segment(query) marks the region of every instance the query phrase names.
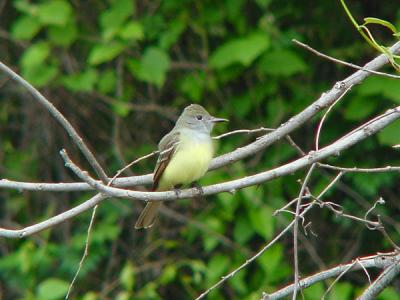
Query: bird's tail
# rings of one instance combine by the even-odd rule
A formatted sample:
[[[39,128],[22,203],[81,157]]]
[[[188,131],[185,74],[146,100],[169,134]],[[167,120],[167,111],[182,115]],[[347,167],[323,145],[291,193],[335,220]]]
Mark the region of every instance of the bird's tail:
[[[141,213],[135,225],[135,229],[139,229],[143,228],[145,229],[149,228],[153,225],[159,208],[161,204],[161,201],[149,201]]]

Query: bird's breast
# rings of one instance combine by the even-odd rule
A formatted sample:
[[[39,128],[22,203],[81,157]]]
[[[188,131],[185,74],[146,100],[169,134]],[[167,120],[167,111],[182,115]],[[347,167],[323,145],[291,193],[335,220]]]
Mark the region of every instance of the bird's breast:
[[[201,137],[197,137],[189,135],[181,135],[180,141],[174,154],[160,179],[160,188],[168,188],[168,189],[180,184],[188,184],[197,180],[205,174],[208,169],[211,160],[213,156],[213,146],[211,138],[209,136]]]

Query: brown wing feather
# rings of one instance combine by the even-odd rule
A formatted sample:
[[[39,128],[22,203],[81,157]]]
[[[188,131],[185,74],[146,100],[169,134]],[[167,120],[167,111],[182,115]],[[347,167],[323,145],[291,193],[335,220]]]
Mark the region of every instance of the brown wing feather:
[[[156,190],[158,187],[159,181],[161,177],[169,162],[174,154],[177,145],[179,141],[179,132],[170,132],[160,141],[159,145],[159,149],[160,153],[157,163],[155,167],[153,178],[153,184],[152,191]],[[161,152],[166,151],[163,153]]]

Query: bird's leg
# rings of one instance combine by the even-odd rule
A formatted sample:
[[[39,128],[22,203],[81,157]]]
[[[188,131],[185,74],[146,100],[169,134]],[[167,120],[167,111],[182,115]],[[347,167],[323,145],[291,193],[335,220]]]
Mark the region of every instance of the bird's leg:
[[[198,196],[200,196],[204,194],[203,188],[196,182],[192,182],[191,185],[192,188],[196,188],[197,192],[198,192]]]
[[[179,198],[181,192],[180,188],[183,186],[180,184],[179,185],[175,185],[173,188],[173,192],[174,191],[176,196]]]

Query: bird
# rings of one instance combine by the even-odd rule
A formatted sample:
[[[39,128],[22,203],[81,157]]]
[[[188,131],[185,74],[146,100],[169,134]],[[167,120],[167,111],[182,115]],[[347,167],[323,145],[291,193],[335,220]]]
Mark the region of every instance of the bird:
[[[161,139],[158,145],[159,156],[153,174],[153,182],[152,191],[165,191],[177,188],[183,185],[194,183],[206,173],[214,153],[214,148],[211,136],[212,129],[216,123],[229,121],[227,119],[214,117],[208,113],[206,109],[200,105],[196,104],[191,104],[185,108],[175,124],[172,130]],[[153,226],[161,201],[153,201],[149,200],[140,215],[135,225],[135,229],[146,229]]]

